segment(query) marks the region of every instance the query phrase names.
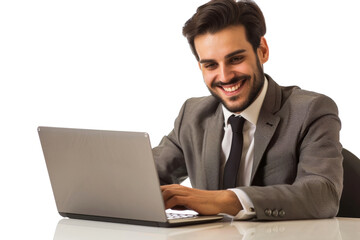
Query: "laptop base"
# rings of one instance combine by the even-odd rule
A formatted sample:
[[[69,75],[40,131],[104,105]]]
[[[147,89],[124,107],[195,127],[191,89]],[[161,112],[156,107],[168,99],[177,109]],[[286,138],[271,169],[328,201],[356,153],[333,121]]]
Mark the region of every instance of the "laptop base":
[[[191,221],[171,222],[173,223],[167,222],[159,222],[149,221],[139,220],[127,219],[108,217],[100,216],[88,215],[69,213],[58,212],[61,216],[70,218],[75,219],[85,220],[98,221],[106,222],[119,223],[125,224],[142,225],[146,226],[163,227],[176,227],[189,225],[205,223],[214,222],[222,219],[224,217],[220,216],[199,216],[198,219],[191,219]],[[206,218],[205,222],[204,218]]]

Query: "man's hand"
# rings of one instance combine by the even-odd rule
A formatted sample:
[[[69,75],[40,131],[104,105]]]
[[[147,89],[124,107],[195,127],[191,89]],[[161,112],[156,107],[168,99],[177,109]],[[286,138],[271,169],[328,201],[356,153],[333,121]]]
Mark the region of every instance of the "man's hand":
[[[186,209],[190,209],[195,211],[202,215],[215,215],[221,213],[225,213],[233,216],[237,215],[238,212],[243,209],[237,197],[234,192],[227,190],[212,191],[195,189],[175,184],[173,185],[167,185],[161,186],[162,193],[165,204],[166,209],[172,208],[173,209],[182,209],[183,206]]]

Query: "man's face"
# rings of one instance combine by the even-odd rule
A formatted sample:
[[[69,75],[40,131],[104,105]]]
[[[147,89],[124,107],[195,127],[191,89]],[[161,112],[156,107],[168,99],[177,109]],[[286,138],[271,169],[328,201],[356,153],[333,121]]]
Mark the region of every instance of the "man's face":
[[[264,81],[264,76],[262,64],[266,62],[268,58],[268,47],[264,38],[261,39],[260,46],[255,53],[251,44],[247,41],[245,28],[241,25],[228,27],[214,34],[207,33],[196,37],[194,41],[196,50],[199,56],[199,66],[202,72],[204,80],[212,95],[221,101],[228,110],[239,113],[248,107],[258,96],[262,88]]]

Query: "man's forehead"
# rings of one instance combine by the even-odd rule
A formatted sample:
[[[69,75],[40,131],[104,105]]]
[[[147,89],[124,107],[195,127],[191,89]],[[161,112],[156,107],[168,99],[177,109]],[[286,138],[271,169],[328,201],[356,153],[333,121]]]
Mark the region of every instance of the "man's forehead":
[[[245,29],[243,26],[240,25],[228,27],[222,30],[215,33],[208,33],[196,36],[194,42],[196,51],[199,56],[200,60],[203,59],[207,59],[217,57],[215,58],[221,57],[225,58],[229,54],[240,49],[247,50],[251,49],[251,44],[247,41]]]

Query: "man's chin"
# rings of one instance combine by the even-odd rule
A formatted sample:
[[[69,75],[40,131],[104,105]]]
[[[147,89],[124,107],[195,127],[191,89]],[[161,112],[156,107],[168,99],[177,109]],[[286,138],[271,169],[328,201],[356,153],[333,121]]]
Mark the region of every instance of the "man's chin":
[[[241,112],[248,107],[248,103],[247,105],[246,102],[238,102],[240,101],[239,97],[232,97],[232,98],[226,101],[222,99],[221,100],[220,102],[224,105],[226,109],[227,109],[231,112],[235,113],[239,113]]]
[[[226,109],[227,109],[231,112],[236,113],[242,112],[248,106],[245,101],[244,103],[240,102],[240,96],[236,95],[236,96],[227,97],[227,99],[224,99],[210,89],[209,89],[211,94],[220,102],[224,105]]]
[[[230,105],[226,104],[223,103],[223,104],[225,107],[227,109],[231,112],[235,113],[239,113],[243,111],[246,107],[234,105],[236,106],[233,105]]]

